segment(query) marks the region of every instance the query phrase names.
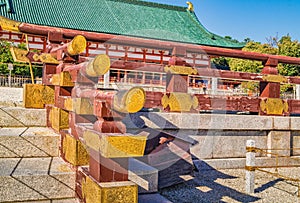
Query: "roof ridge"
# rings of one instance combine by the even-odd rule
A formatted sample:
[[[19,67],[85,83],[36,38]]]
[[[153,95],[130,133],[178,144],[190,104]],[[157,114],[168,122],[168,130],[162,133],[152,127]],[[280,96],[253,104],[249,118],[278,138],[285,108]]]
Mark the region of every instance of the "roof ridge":
[[[194,11],[189,11],[187,12],[194,22],[196,23],[199,28],[203,29],[208,36],[212,38],[210,39],[216,38],[214,37],[222,38],[224,41],[231,42],[231,43],[235,41],[234,40],[225,38],[217,34],[213,33],[206,28],[201,22],[197,16]],[[237,41],[239,42],[234,42],[236,43],[244,46],[246,44],[242,42]]]
[[[171,10],[182,11],[186,11],[187,9],[187,7],[179,6],[172,5],[159,3],[147,1],[141,0],[108,0],[106,1],[111,1],[122,2],[130,4],[140,5],[152,7],[162,8]]]

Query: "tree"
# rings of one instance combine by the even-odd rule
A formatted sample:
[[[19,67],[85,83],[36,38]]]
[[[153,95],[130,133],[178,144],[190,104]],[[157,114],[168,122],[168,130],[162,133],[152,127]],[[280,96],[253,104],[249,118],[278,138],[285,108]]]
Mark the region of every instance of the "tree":
[[[255,42],[247,38],[243,41],[248,42],[242,50],[268,54],[281,55],[296,57],[300,57],[300,45],[299,41],[295,40],[293,41],[289,35],[285,35],[287,36],[282,36],[280,40],[278,40],[278,36],[272,37],[267,38],[267,43],[263,44],[259,42]],[[227,64],[230,66],[230,70],[237,71],[245,72],[260,73],[263,67],[262,62],[258,61],[249,60],[232,58],[218,57],[220,58],[214,58],[212,62],[218,65],[222,65]],[[300,76],[300,67],[296,65],[284,64],[279,64],[278,67],[279,74],[287,76]],[[231,37],[226,37],[229,38]]]
[[[291,37],[288,35],[286,35],[281,38],[278,43],[278,54],[281,55],[296,57],[300,57],[300,45],[299,41],[296,40],[292,41]],[[278,68],[280,74],[290,76],[298,76],[300,75],[299,66],[288,64],[281,64]]]
[[[232,58],[228,58],[228,62],[231,70],[236,71],[247,72],[258,73],[262,71],[263,66],[262,62],[258,61],[241,59]],[[276,54],[278,49],[271,46],[268,44],[262,44],[259,42],[249,41],[246,45],[242,50],[246,51],[250,51],[254,52],[272,54]]]
[[[12,55],[11,54],[9,50],[9,49],[11,45],[9,42],[5,41],[0,41],[0,73],[3,74],[7,74],[9,72],[7,63],[12,63],[13,61]]]
[[[26,49],[26,44],[20,44],[17,46],[10,42],[4,40],[0,40],[0,74],[8,74],[9,70],[8,69],[8,63],[12,63],[14,66],[14,68],[12,72],[13,75],[17,75],[30,76],[30,68],[28,64],[15,62],[14,61],[10,51],[10,47],[12,46],[17,47],[22,49]],[[36,65],[32,65],[33,69],[34,76],[42,77],[42,69]]]

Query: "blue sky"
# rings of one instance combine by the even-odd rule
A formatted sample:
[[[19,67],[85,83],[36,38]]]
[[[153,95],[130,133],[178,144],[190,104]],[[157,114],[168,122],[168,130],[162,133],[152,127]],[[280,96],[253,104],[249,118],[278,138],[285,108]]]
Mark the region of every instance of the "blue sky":
[[[300,41],[300,0],[190,0],[194,5],[195,11],[200,21],[209,31],[222,36],[229,36],[242,42],[245,38],[249,38],[255,41],[265,43],[267,42],[266,38],[277,36],[280,38],[284,35],[289,34],[293,40],[297,40]],[[181,6],[186,6],[186,0],[148,0],[148,1]]]

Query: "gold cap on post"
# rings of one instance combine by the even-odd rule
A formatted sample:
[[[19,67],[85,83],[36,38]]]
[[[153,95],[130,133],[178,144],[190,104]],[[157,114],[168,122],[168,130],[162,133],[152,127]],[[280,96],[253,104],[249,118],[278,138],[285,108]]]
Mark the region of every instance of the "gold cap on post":
[[[94,59],[89,62],[86,68],[86,74],[91,77],[97,77],[103,75],[109,71],[110,65],[110,60],[109,56],[108,56],[104,54],[99,54],[101,55],[97,55]]]
[[[86,48],[86,46],[87,42],[85,37],[81,35],[78,35],[74,37],[72,41],[68,44],[67,48],[67,52],[71,55],[74,56],[72,55],[77,55],[83,52]]]
[[[126,91],[121,91],[116,94],[114,98],[113,104],[113,108],[118,111],[120,112],[127,113],[135,113],[141,110],[143,107],[145,103],[146,97],[144,89],[140,87],[134,87]]]

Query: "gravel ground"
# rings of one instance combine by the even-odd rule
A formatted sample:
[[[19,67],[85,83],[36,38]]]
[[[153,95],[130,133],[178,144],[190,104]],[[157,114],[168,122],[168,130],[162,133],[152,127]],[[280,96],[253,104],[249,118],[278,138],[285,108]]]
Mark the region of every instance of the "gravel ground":
[[[195,172],[194,177],[188,176],[182,177],[186,180],[184,183],[161,190],[162,195],[174,203],[209,203],[226,202],[230,203],[241,202],[276,203],[293,203],[300,202],[300,198],[298,198],[298,182],[286,181],[263,172],[257,171],[255,173],[255,193],[250,195],[245,194],[245,170],[241,169],[227,169],[225,170],[210,170]],[[283,175],[295,178],[300,178],[300,168],[280,168],[278,172]],[[269,171],[274,172],[274,169],[264,169]]]

